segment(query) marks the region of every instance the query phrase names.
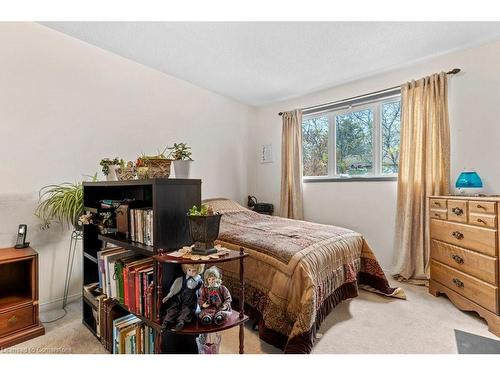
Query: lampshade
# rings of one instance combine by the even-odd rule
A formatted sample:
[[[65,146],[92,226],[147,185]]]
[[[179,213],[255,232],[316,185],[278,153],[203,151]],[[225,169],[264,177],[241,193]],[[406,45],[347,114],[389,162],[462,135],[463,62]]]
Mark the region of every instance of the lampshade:
[[[459,176],[457,180],[455,185],[458,190],[463,193],[478,193],[482,189],[483,185],[482,181],[480,177],[476,172],[472,171],[463,171]]]

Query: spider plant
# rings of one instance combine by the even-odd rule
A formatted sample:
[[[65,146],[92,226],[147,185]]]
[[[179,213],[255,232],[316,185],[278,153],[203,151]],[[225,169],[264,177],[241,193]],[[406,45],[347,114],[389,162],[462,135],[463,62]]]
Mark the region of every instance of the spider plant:
[[[83,210],[83,186],[81,182],[73,183],[66,182],[59,184],[53,184],[42,187],[39,192],[39,203],[34,214],[42,221],[41,229],[48,229],[53,222],[58,222],[63,225],[78,227],[78,218]],[[96,175],[94,175],[91,180],[96,181]]]

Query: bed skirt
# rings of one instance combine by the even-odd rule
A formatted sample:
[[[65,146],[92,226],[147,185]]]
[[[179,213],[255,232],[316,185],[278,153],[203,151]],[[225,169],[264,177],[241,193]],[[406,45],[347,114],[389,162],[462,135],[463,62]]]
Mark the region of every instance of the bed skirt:
[[[280,333],[266,327],[264,320],[261,313],[257,308],[245,303],[245,312],[254,322],[258,323],[259,329],[259,337],[267,343],[276,347],[281,350],[286,354],[307,354],[311,352],[316,340],[316,335],[323,321],[334,308],[341,302],[347,299],[357,297],[358,291],[357,281],[344,284],[338,288],[328,297],[324,301],[317,311],[315,323],[308,331],[296,336],[290,338]],[[238,302],[237,298],[233,298],[234,306],[238,306]]]

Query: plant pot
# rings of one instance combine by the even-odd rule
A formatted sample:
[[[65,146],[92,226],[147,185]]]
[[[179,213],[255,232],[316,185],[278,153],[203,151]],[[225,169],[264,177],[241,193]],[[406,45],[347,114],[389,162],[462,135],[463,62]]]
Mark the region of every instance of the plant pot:
[[[203,216],[194,216],[188,215],[189,228],[191,237],[194,243],[192,251],[193,254],[197,254],[208,255],[216,252],[214,245],[214,241],[218,238],[221,214],[213,214],[215,215]]]
[[[148,178],[168,178],[170,174],[171,159],[161,158],[147,158],[142,160],[147,168],[148,166]]]
[[[115,181],[119,178],[117,178],[116,170],[120,167],[117,165],[109,165],[109,172],[106,176],[106,180],[109,181]]]
[[[173,160],[174,171],[175,173],[175,178],[189,178],[190,171],[190,167],[192,162],[192,160]]]
[[[121,167],[116,169],[116,174],[119,181],[129,180],[133,180],[136,176],[136,172],[135,167],[127,167],[121,168]]]
[[[137,174],[138,179],[145,179],[149,178],[148,175],[148,167],[138,167],[136,168]]]

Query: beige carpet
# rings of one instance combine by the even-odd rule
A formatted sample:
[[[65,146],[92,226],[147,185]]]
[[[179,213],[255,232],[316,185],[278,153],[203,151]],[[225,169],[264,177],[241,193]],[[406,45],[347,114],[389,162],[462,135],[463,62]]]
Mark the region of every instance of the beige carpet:
[[[464,313],[454,307],[446,297],[436,298],[427,293],[427,288],[403,284],[394,281],[390,284],[403,287],[408,297],[406,301],[387,298],[361,290],[358,298],[342,302],[325,320],[320,331],[322,335],[312,352],[316,354],[337,353],[342,354],[355,353],[457,353],[454,331],[456,329],[491,338],[499,339],[488,331],[485,322],[473,313]],[[45,324],[46,335],[7,349],[11,353],[106,353],[100,343],[81,323],[80,301],[69,305],[68,315],[58,322]],[[245,329],[245,353],[281,353],[277,349],[261,341],[248,325]],[[238,353],[238,329],[234,328],[223,333],[221,352],[226,353]]]

